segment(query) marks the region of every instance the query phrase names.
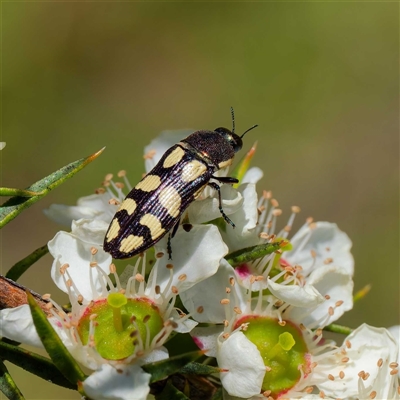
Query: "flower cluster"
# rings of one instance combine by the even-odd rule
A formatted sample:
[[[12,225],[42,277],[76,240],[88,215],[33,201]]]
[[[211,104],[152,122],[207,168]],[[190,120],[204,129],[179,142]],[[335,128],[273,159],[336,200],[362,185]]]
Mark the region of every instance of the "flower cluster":
[[[295,206],[283,229],[277,230],[282,212],[277,201],[265,190],[258,199],[256,184],[262,176],[262,170],[252,167],[242,176],[238,187],[222,186],[223,210],[236,225],[234,230],[221,219],[217,195],[209,188],[189,207],[185,217],[193,227],[189,231],[179,228],[172,242],[173,260],[168,260],[168,246],[166,238],[155,244],[155,262],[148,275],[146,255],[142,255],[119,276],[110,255],[103,251],[102,245],[107,228],[118,207],[131,187],[124,171],[118,172],[119,183],[109,174],[96,194],[79,199],[76,206],[53,205],[45,212],[48,217],[71,227],[71,232],[58,232],[48,245],[53,261],[51,275],[58,288],[69,295],[71,309],[68,313],[49,298],[52,305],[50,322],[74,358],[93,372],[83,383],[84,392],[92,399],[147,399],[150,377],[141,367],[149,362],[168,358],[168,352],[164,345],[172,332],[190,334],[198,347],[215,360],[219,368],[225,398],[314,399],[324,398],[359,399],[399,399],[398,364],[399,344],[386,329],[363,325],[355,330],[339,345],[323,336],[323,329],[334,322],[353,307],[353,282],[354,264],[349,237],[333,223],[308,221],[290,238],[291,228],[299,208]],[[28,306],[24,306],[0,311],[1,336],[40,347],[41,343],[34,327]],[[145,149],[146,172],[155,165],[161,156],[183,133],[165,132]],[[232,262],[230,255],[241,249],[275,244],[278,249],[255,258],[248,257],[239,262]],[[176,308],[178,295],[186,312]]]

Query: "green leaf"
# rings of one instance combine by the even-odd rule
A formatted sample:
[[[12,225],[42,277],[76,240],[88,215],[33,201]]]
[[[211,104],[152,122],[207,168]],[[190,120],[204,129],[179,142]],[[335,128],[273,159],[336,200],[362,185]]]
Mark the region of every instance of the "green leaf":
[[[31,197],[37,195],[42,195],[43,193],[43,191],[39,193],[40,192],[35,192],[27,190],[11,188],[7,188],[1,187],[0,190],[0,196],[12,196]]]
[[[35,195],[30,197],[16,196],[8,200],[0,206],[0,229],[22,212],[46,195],[53,189],[61,184],[78,172],[100,155],[104,149],[101,150],[88,157],[83,158],[65,166],[57,171],[42,179],[30,186],[26,190],[38,193]]]
[[[76,385],[73,384],[64,377],[56,367],[52,361],[40,355],[13,345],[0,341],[0,350],[1,358],[12,363],[41,378],[57,385],[71,389],[76,389]]]
[[[152,375],[150,383],[153,383],[162,380],[166,378],[170,375],[180,370],[187,364],[194,361],[204,355],[203,351],[195,351],[180,355],[156,362],[147,364],[142,366],[143,370],[148,373]]]
[[[221,386],[220,388],[218,388],[216,392],[214,394],[211,400],[223,400],[223,390]]]
[[[8,272],[7,271],[6,277],[15,281],[17,281],[20,277],[28,268],[45,255],[49,252],[47,244],[37,249],[29,255],[12,266]]]
[[[0,389],[3,394],[10,400],[24,400],[24,397],[17,386],[12,378],[3,362],[2,362],[0,358]]]
[[[176,400],[190,400],[185,394],[175,387],[171,381],[169,380],[165,386],[162,392],[154,396],[158,400],[169,400],[173,399]]]
[[[27,297],[33,320],[36,330],[43,345],[55,365],[68,380],[73,384],[77,385],[79,381],[83,381],[86,377],[85,375],[77,363],[68,351],[55,331],[49,322],[46,316],[28,290],[27,293]]]
[[[200,375],[207,375],[216,374],[220,373],[221,369],[220,368],[208,365],[195,362],[191,362],[182,368],[179,372],[183,374]]]
[[[238,250],[227,255],[225,258],[230,265],[234,266],[238,265],[261,258],[276,251],[285,246],[288,242],[284,240],[281,240],[277,242],[258,245]]]

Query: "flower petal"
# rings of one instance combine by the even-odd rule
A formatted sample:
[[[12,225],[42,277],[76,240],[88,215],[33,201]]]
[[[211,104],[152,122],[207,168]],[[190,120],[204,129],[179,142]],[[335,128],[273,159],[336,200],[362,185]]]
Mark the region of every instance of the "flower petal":
[[[235,224],[235,229],[232,229],[228,226],[226,230],[222,232],[222,236],[226,244],[228,245],[230,252],[247,247],[255,245],[259,243],[259,238],[255,229],[257,224],[258,217],[257,206],[257,196],[255,184],[251,183],[247,183],[240,186],[238,190],[243,199],[243,205],[234,212],[230,214],[230,218]]]
[[[213,325],[215,326],[201,327],[196,327],[191,331],[191,335],[195,343],[201,350],[205,350],[205,354],[210,357],[217,357],[217,341],[219,336],[223,331],[223,325]]]
[[[218,270],[219,262],[228,252],[227,246],[223,242],[217,227],[213,225],[199,225],[192,228],[189,233],[180,228],[172,241],[172,260],[168,260],[167,253],[167,237],[156,245],[156,253],[159,252],[165,253],[163,257],[158,259],[150,274],[147,287],[154,287],[158,284],[162,292],[170,280],[170,269],[165,266],[172,264],[174,275],[172,279],[172,285],[179,287],[179,292],[181,293],[212,275]],[[187,277],[182,281],[178,281],[181,276]]]
[[[110,255],[102,250],[102,243],[108,224],[103,221],[95,220],[80,220],[73,223],[72,229],[71,233],[61,231],[48,243],[49,251],[54,258],[51,273],[52,279],[61,290],[68,293],[63,276],[60,272],[60,267],[66,263],[69,264],[68,273],[77,286],[80,293],[87,300],[93,299],[93,291],[91,285],[93,281],[96,290],[100,291],[102,287],[98,273],[95,268],[90,271],[90,263],[94,260],[98,263],[99,267],[108,274],[110,265],[112,260]],[[98,249],[94,259],[91,253],[92,246]],[[70,289],[75,290],[72,286]]]
[[[220,267],[216,273],[207,279],[197,284],[180,295],[182,302],[193,318],[200,322],[222,323],[222,321],[226,318],[224,306],[221,304],[221,300],[226,298],[226,288],[229,284],[229,279],[235,277],[234,270],[224,258],[220,263]],[[239,285],[235,285],[232,290],[240,291],[241,287]],[[240,298],[240,292],[238,292],[238,298]]]
[[[0,310],[0,337],[4,337],[19,342],[37,347],[43,347],[42,343],[37,334],[36,329],[33,323],[31,312],[29,306],[26,304],[18,307]]]
[[[219,202],[217,194],[214,189],[213,196],[203,199],[194,201],[188,208],[188,216],[192,224],[201,224],[221,217],[221,213],[219,207]],[[230,215],[238,211],[242,207],[243,199],[241,193],[229,185],[222,185],[221,187],[222,207],[226,215]]]
[[[225,371],[220,374],[221,381],[226,391],[231,395],[246,398],[260,394],[261,387],[266,370],[264,363],[259,351],[255,345],[246,338],[242,332],[237,331],[232,334],[226,340],[219,342],[217,358],[219,367]]]
[[[348,236],[338,228],[336,224],[327,222],[317,222],[310,225],[304,225],[294,236],[291,240],[293,250],[284,254],[283,258],[293,265],[297,264],[302,266],[304,275],[307,275],[313,269],[321,265],[332,264],[345,268],[349,275],[353,275],[354,271],[354,262],[353,257],[350,251],[352,243]],[[310,255],[314,254],[315,258]]]
[[[297,307],[314,307],[321,303],[325,302],[325,298],[320,294],[316,288],[311,285],[307,284],[305,286],[291,285],[287,285],[279,284],[275,282],[268,278],[268,287],[273,295],[289,304],[293,305]]]
[[[146,400],[150,390],[149,385],[151,375],[145,372],[137,365],[124,366],[120,364],[116,369],[108,364],[103,364],[100,369],[92,374],[83,383],[83,388],[87,396],[92,399],[101,400]]]
[[[313,286],[326,300],[321,304],[310,310],[306,313],[300,309],[293,308],[289,310],[287,316],[295,320],[301,322],[307,326],[317,322],[319,327],[323,327],[337,320],[346,311],[352,309],[353,305],[353,280],[345,268],[339,268],[332,265],[320,266],[320,267],[313,271],[307,279],[307,285]]]
[[[340,362],[344,355],[340,350],[334,355],[320,359],[317,366],[314,371],[319,382],[317,385],[319,389],[324,391],[326,395],[336,398],[340,398],[355,397],[364,399],[369,397],[369,393],[375,390],[377,399],[387,399],[392,398],[394,388],[393,383],[393,378],[389,364],[397,359],[398,347],[396,343],[386,329],[372,327],[364,323],[347,337],[342,348],[349,359],[346,363]],[[369,374],[365,379],[358,378],[360,371],[364,371]],[[341,370],[344,374],[343,378],[338,378]],[[335,379],[328,379],[328,374]]]
[[[44,214],[50,219],[57,223],[70,227],[73,220],[86,219],[99,219],[108,223],[110,223],[111,220],[116,211],[116,207],[108,203],[111,198],[110,194],[107,192],[102,194],[95,194],[83,197],[78,199],[77,206],[70,206],[59,204],[51,204],[48,209],[43,210]]]
[[[262,170],[258,167],[252,167],[246,172],[243,178],[240,183],[242,184],[247,183],[256,183],[262,178],[264,174]]]

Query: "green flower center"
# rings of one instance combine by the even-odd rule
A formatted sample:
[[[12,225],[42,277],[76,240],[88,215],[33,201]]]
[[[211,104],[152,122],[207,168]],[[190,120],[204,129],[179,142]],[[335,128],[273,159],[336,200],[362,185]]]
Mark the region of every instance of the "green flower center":
[[[79,322],[77,329],[81,340],[84,345],[89,344],[94,345],[97,351],[103,358],[111,360],[119,360],[128,357],[134,353],[138,345],[140,349],[147,348],[155,336],[160,332],[163,327],[163,320],[157,307],[146,299],[140,298],[127,299],[122,293],[110,293],[107,299],[103,299],[92,303],[88,306]],[[95,324],[94,337],[89,337],[89,333],[92,318]]]
[[[270,318],[258,316],[247,316],[236,323],[236,328],[247,321],[249,324],[247,330],[243,331],[244,335],[253,343],[257,346],[265,365],[269,367],[265,375],[262,386],[262,391],[271,391],[272,396],[280,395],[288,391],[299,381],[301,374],[299,370],[299,366],[307,367],[308,361],[308,350],[301,331],[294,325],[289,322],[284,326],[279,325],[279,320]]]

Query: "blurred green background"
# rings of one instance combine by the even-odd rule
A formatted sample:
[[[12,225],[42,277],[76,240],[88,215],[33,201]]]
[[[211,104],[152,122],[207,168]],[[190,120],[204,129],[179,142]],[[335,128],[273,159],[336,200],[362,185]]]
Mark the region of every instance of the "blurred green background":
[[[17,261],[52,238],[61,227],[46,219],[41,210],[53,203],[75,204],[78,197],[92,193],[106,173],[126,169],[133,184],[143,173],[143,147],[162,130],[183,128],[210,129],[220,126],[231,127],[229,107],[235,108],[238,133],[257,123],[261,126],[246,136],[245,149],[258,139],[258,151],[254,162],[266,172],[259,189],[271,189],[285,212],[280,220],[283,226],[293,204],[303,209],[296,223],[297,229],[308,216],[337,223],[352,239],[356,267],[355,290],[371,282],[373,286],[369,296],[358,303],[340,322],[355,327],[364,322],[378,326],[399,324],[399,136],[399,84],[398,71],[399,49],[399,5],[395,3],[150,3],[2,2],[2,139],[8,146],[1,152],[2,186],[25,187],[62,166],[106,146],[106,151],[99,159],[11,223],[1,233],[1,258],[3,274]],[[40,293],[53,292],[55,300],[64,301],[50,280],[49,272],[52,260],[48,254],[19,281]],[[22,373],[15,378],[27,398],[79,398],[78,393],[56,388],[38,379],[30,380]]]

